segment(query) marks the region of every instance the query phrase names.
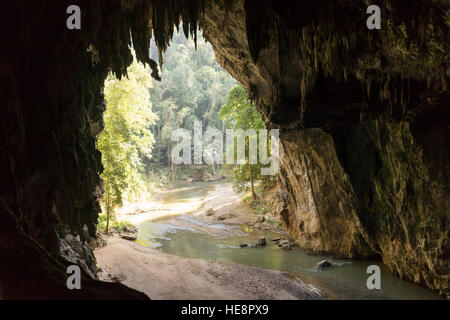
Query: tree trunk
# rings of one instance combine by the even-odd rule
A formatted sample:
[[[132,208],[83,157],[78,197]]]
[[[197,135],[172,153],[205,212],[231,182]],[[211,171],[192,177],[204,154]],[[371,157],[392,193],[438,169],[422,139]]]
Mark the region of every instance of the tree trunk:
[[[253,176],[252,171],[252,166],[253,165],[249,164],[249,172],[251,188],[252,198],[254,200],[256,200],[256,194],[254,188]]]
[[[107,222],[105,232],[105,234],[108,234],[109,232],[109,219],[110,215],[109,213],[109,209],[107,209]]]
[[[109,193],[108,191],[107,196],[106,207],[107,219],[105,231],[105,234],[108,234],[109,230],[110,211],[111,209]]]
[[[214,161],[211,162],[212,172],[212,176],[215,177],[215,172]]]

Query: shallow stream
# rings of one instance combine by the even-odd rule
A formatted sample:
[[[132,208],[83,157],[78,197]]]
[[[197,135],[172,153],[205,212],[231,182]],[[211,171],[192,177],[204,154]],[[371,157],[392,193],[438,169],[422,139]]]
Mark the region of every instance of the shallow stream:
[[[288,272],[293,277],[297,277],[315,285],[322,289],[329,298],[348,299],[442,299],[439,295],[419,286],[403,280],[390,273],[381,262],[346,260],[340,260],[318,255],[311,255],[304,251],[298,249],[287,251],[280,248],[271,240],[281,236],[275,233],[256,229],[243,225],[228,225],[220,223],[206,223],[191,213],[159,218],[138,224],[138,243],[161,250],[167,253],[184,257],[229,262]],[[195,184],[170,191],[163,200],[167,203],[188,202],[192,199],[197,199],[205,195],[211,184]],[[381,272],[381,290],[369,290],[366,285],[367,278],[371,275],[366,273],[367,267],[373,264],[380,266]],[[265,236],[267,240],[267,246],[263,248],[239,248],[241,243],[253,243],[261,236]],[[333,266],[320,271],[315,268],[316,263],[325,259],[331,260]]]

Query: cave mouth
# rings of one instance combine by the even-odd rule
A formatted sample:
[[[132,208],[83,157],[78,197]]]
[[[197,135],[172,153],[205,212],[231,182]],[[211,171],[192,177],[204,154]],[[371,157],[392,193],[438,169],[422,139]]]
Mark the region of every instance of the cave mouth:
[[[84,271],[85,291],[66,290],[67,268],[71,263],[59,255],[61,235],[77,233],[82,241],[94,235],[99,211],[101,156],[96,147],[95,135],[105,109],[103,89],[105,79],[110,71],[119,78],[124,76],[133,59],[130,47],[132,42],[137,60],[150,66],[154,79],[159,79],[158,62],[147,53],[151,35],[161,53],[166,49],[179,22],[183,21],[183,32],[195,39],[198,26],[213,47],[219,64],[244,86],[267,126],[281,128],[281,158],[279,184],[288,234],[306,249],[346,257],[365,257],[378,253],[391,272],[448,297],[449,206],[448,197],[449,148],[447,144],[449,133],[446,108],[448,104],[448,5],[445,1],[380,3],[387,20],[381,32],[366,30],[366,4],[328,1],[287,4],[265,1],[263,5],[245,0],[156,2],[152,1],[99,1],[79,4],[82,15],[81,29],[67,28],[68,6],[64,1],[51,0],[26,6],[22,1],[8,2],[0,14],[0,31],[6,45],[0,53],[1,155],[0,256],[5,263],[0,264],[0,297],[5,298],[145,299],[145,295],[119,284],[95,281]]]
[[[97,149],[102,153],[102,163],[101,182],[99,191],[103,195],[99,199],[102,209],[96,229],[98,238],[102,234],[130,229],[135,231],[135,227],[125,217],[147,210],[152,211],[165,211],[167,216],[172,215],[175,209],[167,205],[171,202],[178,205],[204,195],[207,184],[225,179],[223,162],[226,131],[238,118],[232,114],[224,112],[226,104],[235,109],[235,103],[243,102],[248,109],[252,108],[253,116],[257,113],[244,90],[216,61],[212,46],[203,39],[201,30],[196,31],[198,37],[189,39],[182,31],[182,22],[178,32],[173,34],[170,44],[163,53],[158,50],[154,40],[150,43],[149,58],[164,61],[164,68],[159,68],[160,75],[155,79],[150,75],[155,73],[143,64],[137,62],[135,51],[133,50],[133,63],[128,67],[126,76],[119,79],[110,73],[105,81],[103,92],[105,96],[105,110],[99,121],[91,125],[91,132],[95,137]],[[183,148],[175,155],[173,150],[182,144]],[[120,221],[116,219],[116,211],[119,211]],[[185,138],[189,145],[186,150],[184,146]],[[259,116],[258,123],[263,128],[262,121]],[[209,133],[213,133],[212,140],[208,139]],[[205,186],[194,184],[205,182]],[[125,235],[128,239],[136,236]],[[181,141],[179,132],[183,133]],[[192,184],[183,187],[184,183]],[[156,215],[147,218],[155,219]]]

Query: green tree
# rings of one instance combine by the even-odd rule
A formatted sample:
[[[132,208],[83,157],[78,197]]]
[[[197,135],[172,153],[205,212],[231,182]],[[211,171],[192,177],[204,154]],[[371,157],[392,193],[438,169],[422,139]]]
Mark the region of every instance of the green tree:
[[[99,136],[98,143],[98,148],[102,153],[102,162],[104,169],[101,175],[104,182],[104,195],[101,201],[106,212],[106,234],[109,230],[109,222],[114,213],[116,207],[122,205],[124,196],[129,197],[136,196],[144,187],[141,175],[142,167],[142,158],[150,158],[154,142],[150,127],[156,119],[156,115],[152,111],[149,92],[152,82],[149,70],[135,60],[128,69],[128,76],[119,80],[110,74],[105,83],[105,96],[107,103],[107,108],[104,115],[105,123],[105,128]]]
[[[219,116],[224,122],[225,127],[228,129],[241,129],[243,130],[254,129],[258,135],[258,129],[265,129],[265,125],[259,113],[249,100],[247,94],[242,86],[238,85],[231,89],[228,95],[225,103],[220,110]],[[253,200],[256,200],[256,195],[254,185],[254,180],[261,180],[260,170],[261,166],[260,164],[249,164],[249,157],[247,156],[245,165],[232,166],[232,170],[237,187],[241,190],[243,189],[247,182],[250,182],[250,187]],[[248,155],[249,143],[249,138],[246,138],[246,152]],[[249,137],[251,138],[255,139],[255,137]]]
[[[155,169],[161,165],[170,166],[170,153],[172,145],[171,134],[174,129],[183,128],[189,130],[193,129],[194,120],[199,120],[202,124],[204,131],[209,126],[222,129],[223,125],[218,116],[219,110],[225,101],[226,95],[231,88],[236,85],[236,81],[215,62],[215,55],[211,45],[204,41],[199,30],[199,35],[196,51],[193,41],[186,39],[183,33],[174,34],[170,46],[164,54],[164,64],[162,70],[162,81],[154,84],[150,91],[150,97],[154,111],[158,116],[158,120],[151,129],[156,138],[155,151],[152,158],[150,168]],[[157,52],[153,49],[151,56],[157,59]]]

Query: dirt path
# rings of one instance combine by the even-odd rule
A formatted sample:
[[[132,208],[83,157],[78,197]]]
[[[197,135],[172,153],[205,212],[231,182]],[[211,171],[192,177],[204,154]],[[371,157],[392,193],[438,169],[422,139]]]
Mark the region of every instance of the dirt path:
[[[107,246],[96,250],[95,252],[99,265],[103,270],[116,276],[124,284],[147,294],[153,299],[235,299],[239,300],[252,299],[321,299],[322,295],[319,289],[281,272],[252,267],[243,265],[184,258],[167,254],[157,250],[141,246],[133,242],[117,238],[110,238]]]

